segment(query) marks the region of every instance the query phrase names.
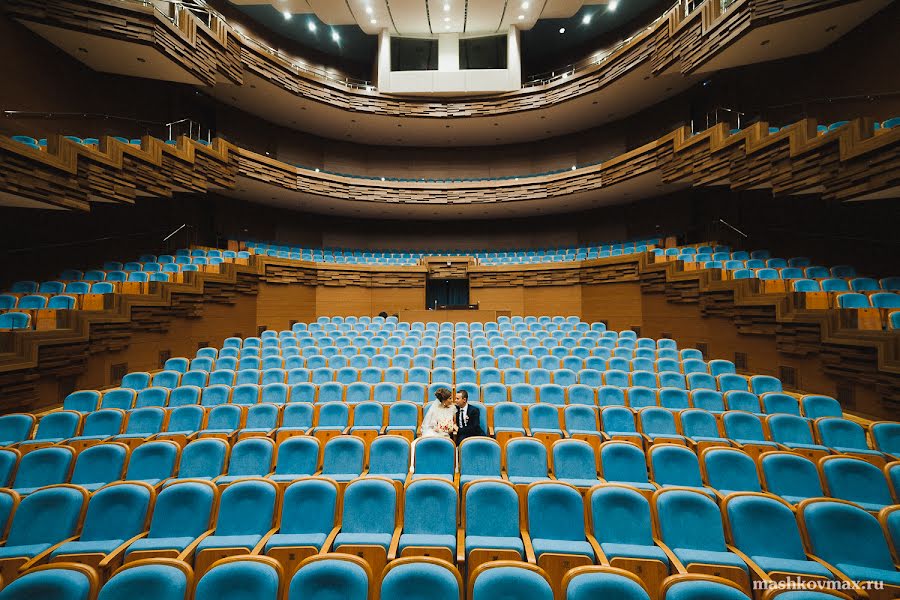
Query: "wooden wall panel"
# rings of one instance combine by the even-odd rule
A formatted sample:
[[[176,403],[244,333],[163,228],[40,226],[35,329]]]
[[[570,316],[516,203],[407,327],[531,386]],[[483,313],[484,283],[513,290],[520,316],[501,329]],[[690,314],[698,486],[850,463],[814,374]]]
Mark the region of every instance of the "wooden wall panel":
[[[778,352],[771,336],[750,335],[739,333],[732,319],[716,317],[702,317],[697,304],[678,304],[668,301],[662,294],[645,294],[639,299],[643,314],[642,335],[657,338],[667,334],[678,341],[679,347],[695,347],[700,342],[708,345],[708,359],[723,359],[734,361],[736,351],[746,354],[747,366],[745,373],[764,374],[779,377],[779,367],[783,366],[796,368],[796,388],[807,392],[838,396],[837,386],[845,381],[826,374],[821,358],[816,355],[798,357]],[[856,406],[847,409],[875,418],[886,416],[875,387],[856,386]]]
[[[316,316],[345,316],[350,315],[361,316],[365,315],[374,316],[383,311],[393,314],[403,310],[419,310],[425,306],[425,292],[424,285],[420,288],[362,287],[342,287],[320,286],[316,287]]]
[[[582,319],[587,322],[606,321],[610,330],[624,330],[642,324],[643,313],[641,303],[641,291],[638,283],[610,283],[609,284],[587,285],[582,285]]]
[[[480,309],[487,310],[509,310],[512,316],[525,316],[525,289],[522,285],[513,287],[488,287],[470,288],[470,302],[478,304]]]
[[[127,346],[117,351],[93,353],[87,360],[84,371],[78,376],[76,389],[94,389],[114,384],[110,379],[110,366],[126,362],[129,371],[152,371],[160,368],[159,353],[166,350],[174,357],[184,356],[193,357],[201,341],[220,347],[225,338],[236,335],[244,337],[257,335],[255,296],[242,296],[233,304],[215,304],[206,302],[202,304],[202,311],[199,318],[174,318],[167,331],[137,331]]]
[[[528,287],[524,287],[524,315],[540,316],[544,315],[581,316],[582,312],[582,285],[572,285],[570,286]]]
[[[261,282],[258,295],[256,321],[258,325],[278,330],[290,329],[291,321],[306,322],[314,321],[316,317],[316,287],[298,284],[281,284]]]

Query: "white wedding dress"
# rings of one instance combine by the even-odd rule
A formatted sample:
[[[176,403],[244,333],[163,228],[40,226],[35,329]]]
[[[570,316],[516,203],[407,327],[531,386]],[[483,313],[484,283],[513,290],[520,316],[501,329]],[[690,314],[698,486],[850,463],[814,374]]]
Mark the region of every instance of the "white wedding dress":
[[[435,399],[427,408],[427,411],[422,424],[422,437],[444,437],[449,439],[451,437],[448,432],[438,430],[438,425],[454,425],[456,414],[456,407],[452,404],[445,408]]]

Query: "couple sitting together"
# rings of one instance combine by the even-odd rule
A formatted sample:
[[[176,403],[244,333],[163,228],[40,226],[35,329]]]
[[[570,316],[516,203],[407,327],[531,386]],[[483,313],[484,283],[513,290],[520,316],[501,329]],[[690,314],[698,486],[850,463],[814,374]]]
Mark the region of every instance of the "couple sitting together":
[[[469,437],[486,435],[480,424],[480,413],[478,409],[468,404],[468,393],[464,390],[457,391],[455,395],[447,388],[438,388],[435,393],[435,400],[427,407],[422,426],[422,437],[443,437],[453,440],[457,445]]]

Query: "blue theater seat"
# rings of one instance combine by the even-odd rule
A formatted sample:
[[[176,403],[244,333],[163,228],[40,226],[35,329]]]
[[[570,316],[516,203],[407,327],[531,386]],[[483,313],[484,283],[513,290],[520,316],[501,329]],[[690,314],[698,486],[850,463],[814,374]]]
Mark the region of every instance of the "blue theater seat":
[[[290,581],[286,600],[327,600],[331,598],[340,598],[348,600],[366,600],[370,598],[369,590],[375,583],[371,570],[366,562],[358,557],[346,555],[323,555],[309,558],[302,563]],[[395,597],[406,597],[402,594]]]
[[[640,490],[626,485],[611,484],[595,487],[589,492],[586,500],[589,506],[588,519],[588,528],[594,542],[601,550],[605,558],[604,562],[620,559],[640,561],[640,571],[659,581],[669,574],[670,562],[665,553],[653,540],[651,512],[650,503]]]
[[[149,485],[138,482],[119,482],[107,486],[92,494],[84,518],[80,536],[76,541],[69,541],[59,546],[50,553],[51,560],[72,560],[77,563],[83,560],[84,555],[97,554],[109,556],[123,552],[132,539],[146,530],[155,498],[155,492]]]
[[[724,513],[730,537],[737,549],[747,556],[765,573],[787,573],[801,577],[820,577],[833,580],[833,575],[823,565],[808,558],[792,507],[787,503],[775,497],[757,493],[741,493],[727,498],[724,505]]]
[[[877,519],[858,506],[837,500],[815,499],[801,504],[798,510],[798,521],[802,524],[812,553],[854,581],[883,581],[889,592],[895,595],[900,587],[900,574],[893,562],[884,532]]]
[[[759,458],[760,468],[767,491],[780,497],[791,504],[797,504],[806,499],[824,496],[823,486],[816,466],[810,459],[788,452],[767,452]]]
[[[562,585],[566,600],[592,600],[600,598],[615,598],[619,600],[651,600],[644,584],[631,572],[616,568],[606,567],[580,567],[567,573],[563,580]]]
[[[836,498],[850,501],[871,512],[877,512],[894,503],[883,471],[865,460],[843,456],[829,456],[820,460],[819,466],[827,495]]]
[[[162,551],[172,551],[176,557],[211,527],[213,512],[219,496],[216,486],[206,481],[183,481],[163,489],[157,496],[147,536],[132,543],[124,553],[130,561],[153,557]]]
[[[660,539],[671,551],[676,559],[685,567],[695,564],[702,565],[714,565],[720,569],[722,576],[733,581],[740,581],[746,588],[749,583],[749,569],[745,562],[726,547],[725,534],[719,509],[715,502],[706,495],[698,491],[682,489],[663,489],[654,494],[653,505],[659,527]]]
[[[40,598],[51,600],[92,600],[96,595],[99,584],[97,576],[93,569],[87,566],[73,563],[59,563],[32,568],[0,591],[0,600],[34,600]]]
[[[527,531],[538,562],[543,554],[568,555],[571,564],[578,564],[586,558],[588,564],[594,563],[595,553],[586,538],[584,519],[584,509],[581,495],[574,486],[556,482],[538,482],[530,485],[527,491]]]
[[[527,598],[529,600],[553,600],[554,594],[547,574],[540,568],[527,563],[513,564],[502,562],[484,564],[472,573],[469,586],[470,592],[468,596],[469,600],[515,600]]]
[[[281,507],[278,531],[269,538],[264,547],[264,553],[282,562],[291,555],[298,556],[310,556],[324,549],[337,533],[338,486],[333,482],[326,479],[301,479],[291,484],[285,489]]]
[[[102,588],[98,600],[185,600],[191,593],[193,573],[188,565],[178,560],[167,558],[159,558],[144,562],[130,563],[116,573]]]
[[[379,478],[367,478],[354,481],[349,484],[344,493],[342,509],[341,532],[335,537],[333,546],[336,551],[352,553],[353,548],[360,546],[380,546],[386,555],[391,545],[394,536],[397,519],[398,500],[396,489],[391,481]]]
[[[462,580],[458,572],[452,565],[435,560],[425,558],[414,557],[393,561],[384,572],[381,584],[380,598],[402,598],[410,600],[458,600],[462,597],[463,589]]]
[[[267,557],[238,555],[222,559],[200,578],[196,585],[195,597],[199,600],[205,598],[215,598],[219,600],[279,600],[283,577],[282,568],[277,562]]]
[[[213,533],[202,539],[196,547],[195,567],[197,572],[204,573],[212,563],[223,555],[234,554],[233,549],[243,549],[248,553],[264,545],[268,533],[272,530],[276,515],[277,486],[266,479],[248,478],[236,482],[224,488],[221,493]]]
[[[404,511],[403,526],[398,545],[398,551],[402,556],[407,548],[449,549],[451,558],[456,556],[457,491],[451,483],[437,479],[423,478],[409,482],[406,487],[404,497]]]

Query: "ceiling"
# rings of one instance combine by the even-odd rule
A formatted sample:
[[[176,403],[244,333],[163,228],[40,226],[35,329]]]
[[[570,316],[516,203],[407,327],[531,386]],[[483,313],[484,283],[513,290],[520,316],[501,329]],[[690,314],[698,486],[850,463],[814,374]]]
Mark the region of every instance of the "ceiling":
[[[461,0],[229,0],[235,7],[268,29],[301,45],[340,59],[360,64],[374,64],[377,51],[377,36],[384,28],[394,35],[418,37],[447,33],[477,36],[504,32],[513,24],[522,31],[521,38],[524,74],[532,74],[529,69],[542,68],[546,65],[561,66],[572,60],[570,56],[592,42],[624,26],[644,12],[656,7],[661,14],[672,2],[654,0]],[[634,32],[622,31],[623,36]]]

